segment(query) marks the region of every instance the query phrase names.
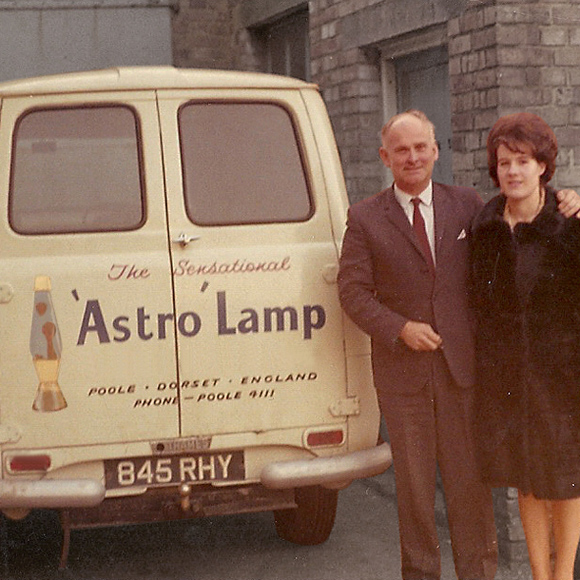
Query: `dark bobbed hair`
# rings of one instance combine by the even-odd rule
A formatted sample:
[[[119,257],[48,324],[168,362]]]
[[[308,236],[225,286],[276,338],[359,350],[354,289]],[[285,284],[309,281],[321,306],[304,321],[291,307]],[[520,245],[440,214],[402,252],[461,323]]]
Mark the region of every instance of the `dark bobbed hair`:
[[[512,151],[530,153],[535,160],[546,165],[546,170],[540,178],[541,185],[547,184],[554,174],[556,166],[556,160],[558,149],[557,139],[552,129],[542,118],[535,114],[527,112],[521,112],[503,116],[494,124],[487,138],[487,153],[489,173],[495,185],[499,187],[499,182],[497,174],[497,153],[499,146],[503,144]]]

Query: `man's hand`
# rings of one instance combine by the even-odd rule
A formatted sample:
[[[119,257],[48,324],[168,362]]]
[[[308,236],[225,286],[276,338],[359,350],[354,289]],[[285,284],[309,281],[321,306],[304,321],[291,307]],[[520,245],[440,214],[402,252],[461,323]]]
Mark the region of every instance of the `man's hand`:
[[[570,217],[575,216],[580,219],[580,197],[575,190],[567,189],[557,191],[557,198],[559,202],[558,208],[561,214],[562,214],[566,217]]]
[[[442,339],[433,329],[429,324],[415,321],[408,321],[401,330],[400,337],[410,349],[417,351],[431,351],[436,350],[442,345]]]

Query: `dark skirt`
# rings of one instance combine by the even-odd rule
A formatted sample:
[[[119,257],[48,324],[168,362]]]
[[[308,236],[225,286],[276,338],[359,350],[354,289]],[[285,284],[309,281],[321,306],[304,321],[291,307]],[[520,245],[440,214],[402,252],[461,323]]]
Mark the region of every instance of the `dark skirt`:
[[[481,473],[485,482],[492,487],[514,487],[526,494],[532,493],[537,499],[559,500],[580,497],[580,428],[576,412],[572,413],[543,386],[527,382],[520,393],[511,393],[512,401],[500,403],[496,400],[478,401],[478,412],[475,422]]]

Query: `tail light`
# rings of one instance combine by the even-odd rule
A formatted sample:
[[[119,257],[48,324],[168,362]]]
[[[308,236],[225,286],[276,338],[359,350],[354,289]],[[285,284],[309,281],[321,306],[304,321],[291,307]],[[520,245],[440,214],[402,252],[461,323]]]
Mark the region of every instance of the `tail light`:
[[[49,455],[43,454],[37,455],[19,455],[11,457],[9,461],[9,470],[14,473],[25,472],[45,472],[51,467],[51,459]]]
[[[344,440],[344,433],[342,429],[334,429],[336,430],[316,431],[309,432],[306,438],[306,442],[309,447],[332,446],[337,446],[342,444]]]

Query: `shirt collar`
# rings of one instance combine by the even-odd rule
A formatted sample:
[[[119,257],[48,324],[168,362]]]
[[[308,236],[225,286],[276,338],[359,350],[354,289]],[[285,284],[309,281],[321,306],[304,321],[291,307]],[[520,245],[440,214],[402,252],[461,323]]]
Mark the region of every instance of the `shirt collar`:
[[[433,185],[431,180],[427,187],[417,196],[413,196],[405,192],[398,187],[395,182],[394,189],[395,195],[400,204],[404,207],[406,205],[410,205],[413,198],[419,197],[424,204],[428,206],[432,205],[433,197]]]

